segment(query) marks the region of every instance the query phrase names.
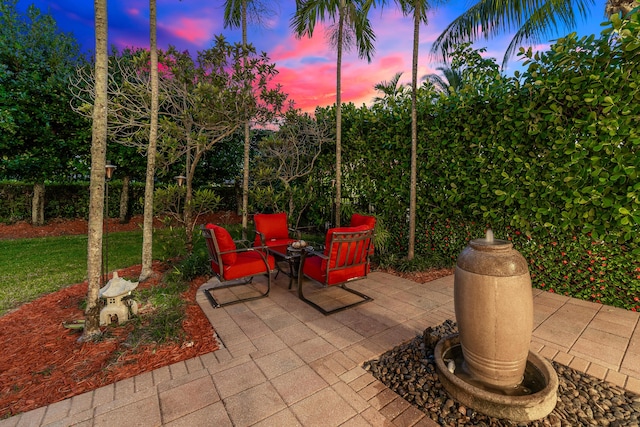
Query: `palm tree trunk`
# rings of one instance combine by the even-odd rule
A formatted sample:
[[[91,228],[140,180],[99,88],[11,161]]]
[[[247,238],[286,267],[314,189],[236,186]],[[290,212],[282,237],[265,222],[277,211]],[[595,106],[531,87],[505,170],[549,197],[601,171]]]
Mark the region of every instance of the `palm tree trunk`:
[[[415,253],[416,208],[417,178],[417,77],[418,61],[419,39],[419,31],[420,21],[418,12],[414,12],[413,58],[412,61],[412,94],[411,117],[411,156],[410,189],[409,218],[409,234],[408,251],[407,256],[408,260],[413,260]]]
[[[107,89],[108,67],[107,32],[107,9],[106,0],[94,0],[95,18],[95,95],[93,111],[91,158],[90,195],[89,211],[87,257],[87,272],[88,284],[87,305],[85,311],[85,326],[80,341],[91,341],[100,334],[99,321],[99,291],[101,283],[103,226],[104,212],[105,168],[107,137]]]
[[[150,69],[151,91],[151,103],[149,144],[147,150],[147,163],[144,204],[143,227],[142,264],[141,272],[139,280],[144,281],[153,274],[152,265],[153,223],[153,200],[155,168],[157,145],[158,119],[159,100],[158,99],[158,63],[157,50],[156,17],[157,11],[156,4],[156,0],[150,0]]]
[[[336,190],[335,209],[335,227],[340,227],[341,219],[341,144],[341,69],[343,48],[344,15],[346,6],[344,0],[341,0],[340,3],[338,31],[337,48],[337,60],[336,83],[336,177],[335,186]]]
[[[636,0],[607,0],[605,4],[605,15],[610,17],[614,14],[620,14],[624,17],[629,13],[636,7],[640,6],[640,2]]]
[[[250,135],[249,118],[247,117],[244,124],[244,143],[243,166],[243,186],[242,209],[242,238],[247,239],[248,215],[248,204],[249,182],[250,150]],[[247,60],[247,0],[243,0],[241,5],[242,33],[242,43],[244,54],[243,65],[246,66]]]

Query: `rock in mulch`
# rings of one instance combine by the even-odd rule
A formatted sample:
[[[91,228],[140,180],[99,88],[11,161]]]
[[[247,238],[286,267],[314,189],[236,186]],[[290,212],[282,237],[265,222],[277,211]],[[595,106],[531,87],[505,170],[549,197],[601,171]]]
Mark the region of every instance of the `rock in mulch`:
[[[640,427],[640,397],[614,385],[555,362],[551,362],[558,375],[558,401],[555,409],[543,419],[524,423],[490,417],[465,407],[449,397],[446,391],[439,381],[433,356],[434,348],[440,338],[457,332],[457,325],[449,319],[440,325],[426,329],[423,334],[382,354],[379,358],[365,362],[363,367],[388,387],[442,426],[476,425],[487,426],[554,426],[562,427],[583,426]]]

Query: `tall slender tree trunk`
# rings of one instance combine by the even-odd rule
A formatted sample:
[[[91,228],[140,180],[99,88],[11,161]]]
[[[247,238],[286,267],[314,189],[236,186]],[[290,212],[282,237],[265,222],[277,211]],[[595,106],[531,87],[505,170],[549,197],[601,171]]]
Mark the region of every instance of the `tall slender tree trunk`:
[[[142,266],[139,280],[143,281],[150,277],[153,272],[152,268],[153,220],[153,205],[154,183],[157,143],[158,121],[158,59],[157,54],[156,13],[156,0],[150,0],[150,68],[151,90],[151,103],[149,144],[147,150],[147,164],[144,205],[143,224]]]
[[[413,46],[412,73],[412,87],[411,124],[411,156],[410,189],[409,218],[409,233],[408,252],[407,256],[408,260],[413,260],[415,253],[416,210],[417,176],[417,77],[418,61],[419,39],[420,16],[417,12],[417,8],[414,8],[414,23]]]
[[[100,334],[99,321],[99,291],[101,283],[102,255],[102,246],[104,211],[105,167],[107,140],[107,90],[108,68],[107,31],[107,9],[106,0],[94,0],[95,18],[95,97],[93,111],[90,188],[90,202],[89,207],[87,269],[88,285],[87,305],[85,311],[85,325],[81,341],[90,341]]]
[[[244,142],[243,165],[243,185],[242,208],[242,235],[243,239],[247,239],[248,218],[248,205],[249,183],[250,150],[250,130],[249,117],[246,117],[244,125]],[[242,0],[241,10],[242,44],[244,52],[243,65],[246,66],[247,60],[247,0]]]
[[[193,194],[193,188],[192,184],[195,173],[195,169],[194,165],[198,163],[192,161],[191,152],[191,146],[189,141],[186,156],[186,164],[185,168],[187,177],[186,182],[186,186],[185,199],[183,211],[183,217],[182,217],[185,229],[185,249],[189,255],[192,251],[193,245],[192,241],[193,233],[192,222],[193,224],[193,210],[192,206]]]
[[[243,166],[243,177],[242,200],[242,231],[243,239],[247,239],[248,217],[248,205],[249,183],[250,150],[250,134],[249,123],[247,120],[244,125],[244,143]]]
[[[120,197],[119,212],[119,221],[122,225],[129,221],[129,205],[130,179],[129,175],[125,175],[122,180],[122,185]]]
[[[193,210],[191,209],[193,197],[192,191],[192,179],[188,179],[186,183],[187,188],[186,188],[183,214],[183,218],[185,230],[185,248],[187,253],[190,254],[193,249],[193,232],[194,230],[192,226],[193,222]]]
[[[45,187],[44,183],[39,182],[34,184],[33,188],[32,207],[32,225],[36,226],[40,226],[44,225],[44,216],[45,194]]]
[[[340,228],[341,218],[341,156],[342,152],[341,145],[341,70],[343,47],[344,16],[346,6],[344,0],[340,0],[338,36],[337,45],[337,61],[336,84],[336,178],[335,221],[335,226]]]

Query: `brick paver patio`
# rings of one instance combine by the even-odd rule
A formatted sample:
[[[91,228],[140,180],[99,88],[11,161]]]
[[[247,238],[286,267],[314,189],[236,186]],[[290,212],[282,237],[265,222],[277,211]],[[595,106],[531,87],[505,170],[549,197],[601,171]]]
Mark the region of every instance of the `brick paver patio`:
[[[352,287],[373,297],[374,301],[327,317],[298,299],[294,290],[288,290],[288,278],[279,276],[268,298],[213,310],[203,292],[198,292],[197,301],[211,322],[222,344],[220,350],[150,372],[44,407],[0,421],[0,427],[19,426],[109,426],[120,425],[153,426],[432,426],[437,425],[361,368],[362,363],[419,334],[426,328],[454,318],[452,276],[421,284],[376,271],[365,280],[353,283]],[[640,394],[640,314],[534,290],[534,327],[531,348],[544,356]]]

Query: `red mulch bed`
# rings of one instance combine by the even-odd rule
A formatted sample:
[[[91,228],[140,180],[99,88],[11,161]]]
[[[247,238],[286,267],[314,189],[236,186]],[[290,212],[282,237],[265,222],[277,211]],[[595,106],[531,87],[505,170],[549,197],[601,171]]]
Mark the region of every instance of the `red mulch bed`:
[[[14,239],[36,237],[87,234],[88,230],[88,221],[84,219],[52,219],[43,226],[34,226],[25,221],[20,221],[9,225],[0,222],[0,239]],[[143,219],[141,215],[133,216],[126,224],[121,224],[117,218],[110,218],[108,222],[108,232],[133,231],[142,229]],[[228,212],[220,212],[200,217],[198,223],[203,224],[210,222],[221,224],[229,224],[241,222],[241,218],[234,213]],[[163,226],[163,222],[158,219],[154,219],[154,227],[159,228]]]
[[[211,352],[217,349],[212,326],[195,301],[196,291],[207,278],[198,278],[191,282],[189,289],[183,293],[183,297],[188,303],[183,327],[186,337],[180,342],[132,348],[126,345],[126,339],[132,328],[132,323],[117,327],[106,327],[103,339],[95,343],[78,343],[81,332],[64,328],[63,322],[81,319],[85,316],[79,304],[86,297],[87,282],[73,285],[24,305],[0,318],[0,346],[2,353],[0,360],[0,419],[43,406],[164,366]],[[76,234],[87,234],[87,220],[55,220],[42,227],[34,227],[27,223],[8,225],[0,224],[0,238],[8,239]],[[130,231],[138,229],[142,221],[142,217],[137,217],[127,224],[120,224],[116,221],[109,223],[110,231]],[[154,276],[137,287],[143,289],[156,284],[168,266],[158,262],[153,264]],[[235,215],[219,214],[203,218],[202,222],[231,222],[239,220]],[[117,271],[121,277],[136,280],[140,272],[141,265]]]
[[[387,273],[391,274],[419,283],[424,283],[428,282],[444,277],[451,275],[455,272],[453,268],[443,268],[441,269],[432,269],[424,271],[410,272],[403,273],[393,270],[381,270]]]

